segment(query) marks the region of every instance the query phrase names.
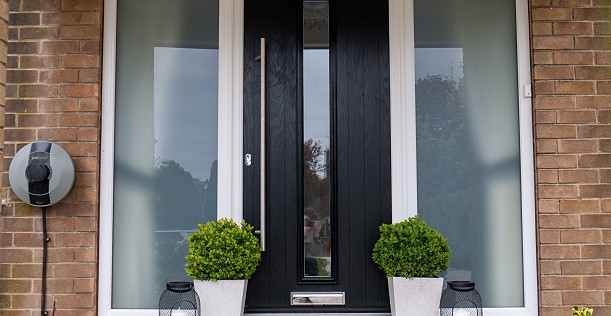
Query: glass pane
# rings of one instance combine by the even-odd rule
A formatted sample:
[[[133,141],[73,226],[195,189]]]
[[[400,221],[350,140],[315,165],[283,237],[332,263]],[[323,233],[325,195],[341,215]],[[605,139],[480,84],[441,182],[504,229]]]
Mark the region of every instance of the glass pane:
[[[415,33],[418,193],[418,212],[422,218],[442,232],[448,239],[452,250],[450,268],[445,276],[449,279],[474,280],[486,307],[507,307],[524,306],[523,289],[520,173],[515,16],[515,1],[462,1],[416,0],[414,4],[415,12]]]
[[[329,24],[329,6],[328,1],[303,1],[303,24],[303,77],[304,145],[303,149],[304,175],[304,276],[331,276],[331,265],[330,188],[329,176],[330,148],[330,125],[329,36],[328,30]]]
[[[158,301],[167,280],[190,280],[184,271],[185,256],[187,249],[185,239],[198,223],[216,219],[217,163],[217,92],[218,54],[218,1],[185,0],[173,1],[153,0],[144,5],[141,0],[118,0],[118,9],[116,98],[114,178],[113,271],[112,308],[158,308]]]

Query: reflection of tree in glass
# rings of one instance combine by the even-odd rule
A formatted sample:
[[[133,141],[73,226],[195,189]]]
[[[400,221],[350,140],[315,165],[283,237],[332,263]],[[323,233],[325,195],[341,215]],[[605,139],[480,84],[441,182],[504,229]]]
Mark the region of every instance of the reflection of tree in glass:
[[[203,223],[216,219],[217,191],[217,161],[212,161],[209,178],[203,181],[195,178],[178,163],[172,160],[162,160],[156,165],[154,182],[155,194],[154,212],[155,220],[155,232],[156,275],[161,291],[165,282],[172,280],[189,280],[184,271],[185,258],[187,249],[185,238],[189,231],[196,229],[198,223]]]
[[[453,253],[451,267],[469,267],[465,259],[469,257],[467,237],[469,233],[469,216],[473,214],[473,208],[477,203],[469,188],[469,176],[473,175],[472,166],[469,162],[470,145],[467,135],[467,127],[464,94],[464,81],[462,77],[458,81],[437,75],[419,79],[416,83],[417,127],[418,195],[418,210],[423,214],[422,218],[435,228],[439,229],[449,242]],[[446,223],[457,223],[450,226]]]
[[[321,237],[329,237],[329,229],[326,224],[326,219],[328,219],[330,212],[329,207],[330,203],[329,196],[329,179],[328,175],[329,169],[329,150],[323,147],[322,143],[309,139],[304,141],[303,151],[304,167],[304,207],[310,207],[315,209],[318,213],[322,225],[321,232]]]

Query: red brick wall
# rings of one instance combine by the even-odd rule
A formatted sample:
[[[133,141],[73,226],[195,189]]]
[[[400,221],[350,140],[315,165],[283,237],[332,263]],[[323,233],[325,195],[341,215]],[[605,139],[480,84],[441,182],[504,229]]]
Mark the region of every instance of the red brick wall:
[[[596,315],[611,315],[611,194],[611,3],[607,0],[531,0],[531,18],[535,120],[538,209],[538,232],[541,315],[570,315],[570,306],[575,305],[593,307]]]
[[[49,207],[48,218],[49,244],[48,259],[47,308],[50,312],[55,302],[56,315],[96,315],[96,298],[99,152],[101,35],[102,0],[9,0],[8,54],[4,138],[3,144],[5,157],[3,183],[8,187],[7,172],[10,159],[18,149],[30,141],[47,140],[61,144],[72,156],[77,172],[75,187],[62,203]],[[22,203],[13,195],[12,204],[3,206],[0,216],[0,315],[40,315],[42,232],[41,210]],[[5,33],[4,28],[0,28],[0,35]]]

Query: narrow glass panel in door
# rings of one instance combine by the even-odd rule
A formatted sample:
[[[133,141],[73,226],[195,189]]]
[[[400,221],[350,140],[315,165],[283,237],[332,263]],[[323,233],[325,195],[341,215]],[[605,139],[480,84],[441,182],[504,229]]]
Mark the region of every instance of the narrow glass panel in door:
[[[330,170],[331,154],[330,116],[331,112],[329,55],[329,1],[304,1],[303,6],[303,130],[304,140],[303,146],[304,228],[304,277],[318,277],[331,276],[332,272],[331,238],[332,224],[330,184],[332,170]]]

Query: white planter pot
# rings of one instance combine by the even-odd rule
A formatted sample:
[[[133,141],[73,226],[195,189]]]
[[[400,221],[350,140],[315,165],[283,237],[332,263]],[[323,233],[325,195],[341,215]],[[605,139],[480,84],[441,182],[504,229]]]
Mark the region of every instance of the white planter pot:
[[[439,315],[439,308],[443,284],[443,278],[412,278],[412,279],[397,277],[389,277],[388,280],[391,311],[393,316],[405,316],[409,315],[428,316],[435,316]]]
[[[194,280],[195,289],[200,299],[202,316],[242,316],[243,314],[246,294],[247,280],[228,280],[208,281]]]

